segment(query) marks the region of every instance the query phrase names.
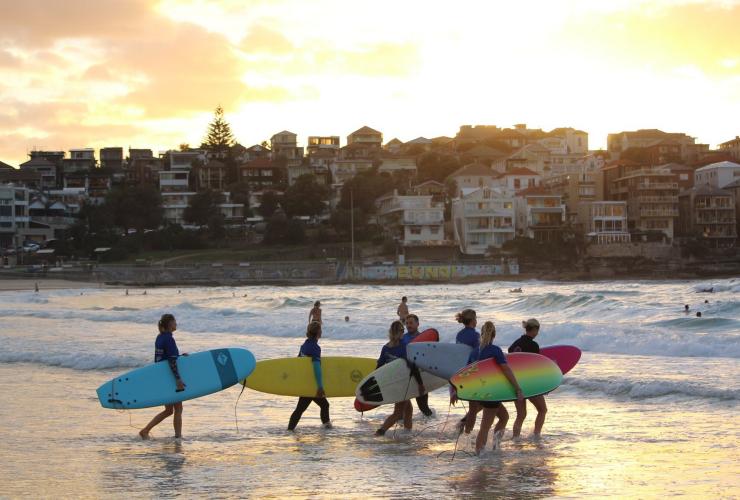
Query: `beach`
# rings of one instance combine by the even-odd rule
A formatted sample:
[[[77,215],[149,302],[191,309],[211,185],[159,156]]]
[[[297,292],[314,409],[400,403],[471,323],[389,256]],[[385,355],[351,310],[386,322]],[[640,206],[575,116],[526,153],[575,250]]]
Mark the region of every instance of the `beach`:
[[[35,294],[32,288],[4,288],[0,293],[0,447],[0,497],[138,497],[158,496],[368,498],[492,497],[523,498],[567,496],[663,497],[667,495],[738,497],[740,424],[736,417],[740,399],[740,281],[733,279],[688,282],[644,281],[559,283],[531,281],[407,287],[371,285],[159,288],[125,294],[125,289],[91,287],[54,289],[50,281]],[[114,376],[152,361],[156,321],[163,312],[173,312],[180,326],[175,335],[181,351],[193,352],[220,347],[246,347],[259,359],[295,356],[304,337],[305,321],[313,301],[321,299],[325,326],[321,343],[323,355],[378,357],[401,294],[409,295],[409,309],[421,317],[421,326],[438,328],[442,341],[451,342],[459,328],[452,316],[466,306],[476,309],[481,320],[491,319],[497,324],[497,344],[506,347],[521,334],[521,320],[536,316],[542,325],[539,345],[572,344],[584,350],[582,360],[547,399],[549,411],[541,440],[531,437],[535,411],[531,405],[521,440],[512,439],[510,424],[500,449],[475,457],[468,436],[458,438],[453,426],[465,412],[461,406],[450,408],[446,388],[433,392],[429,403],[437,414],[429,420],[416,413],[413,432],[394,430],[379,439],[372,434],[392,409],[383,407],[361,415],[354,410],[351,398],[330,399],[333,429],[321,428],[317,405],[309,407],[294,434],[285,430],[296,399],[231,388],[184,404],[183,439],[173,440],[170,420],[153,429],[153,440],[141,441],[136,434],[159,409],[120,411],[101,409],[94,389]],[[690,314],[683,314],[683,304],[690,304]],[[521,295],[507,292],[521,286]]]

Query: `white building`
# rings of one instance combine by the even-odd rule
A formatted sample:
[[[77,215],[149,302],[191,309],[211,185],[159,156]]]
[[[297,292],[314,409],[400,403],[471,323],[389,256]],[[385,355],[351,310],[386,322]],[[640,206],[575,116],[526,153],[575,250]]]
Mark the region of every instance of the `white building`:
[[[623,201],[595,201],[578,203],[578,218],[583,224],[585,235],[592,243],[599,244],[626,243],[630,242],[630,235],[628,227],[627,210],[627,203]]]
[[[470,255],[485,255],[491,247],[500,248],[505,242],[513,239],[516,233],[515,222],[515,211],[513,193],[503,188],[480,187],[463,189],[460,197],[453,200],[452,207],[453,228],[456,240],[462,253]]]
[[[444,203],[434,203],[432,195],[422,196],[417,195],[411,196],[400,196],[396,190],[377,199],[376,204],[378,208],[378,221],[388,234],[405,246],[445,244],[444,225]]]
[[[696,170],[694,174],[694,186],[709,185],[719,189],[723,188],[736,180],[740,179],[740,164],[728,161],[724,161],[705,166]]]
[[[191,172],[180,170],[171,170],[169,171],[162,171],[158,172],[159,176],[160,191],[163,193],[172,192],[184,192],[189,190],[189,173]]]
[[[535,172],[527,168],[521,167],[514,167],[508,171],[497,176],[494,181],[493,185],[515,191],[538,186],[540,185],[541,176]]]
[[[455,194],[456,198],[462,196],[463,190],[476,189],[483,187],[493,187],[494,183],[494,177],[497,173],[485,164],[475,162],[462,167],[448,176],[445,181],[454,181],[456,186]]]
[[[180,151],[172,150],[167,152],[167,156],[169,159],[169,170],[183,170],[190,171],[194,162],[198,161],[202,164],[204,164],[208,161],[205,150],[193,149],[186,151]]]
[[[24,239],[23,231],[29,227],[30,223],[28,208],[29,202],[29,190],[22,187],[16,187],[12,185],[0,185],[0,248],[15,248],[21,246]]]

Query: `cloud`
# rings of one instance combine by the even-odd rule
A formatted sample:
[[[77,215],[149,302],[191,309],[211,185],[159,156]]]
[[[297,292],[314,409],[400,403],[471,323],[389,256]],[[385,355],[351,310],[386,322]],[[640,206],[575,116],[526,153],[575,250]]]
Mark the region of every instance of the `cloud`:
[[[263,25],[257,24],[250,28],[247,34],[242,40],[240,44],[241,50],[248,54],[257,54],[261,53],[278,54],[278,55],[290,53],[296,49],[292,42],[280,32]]]

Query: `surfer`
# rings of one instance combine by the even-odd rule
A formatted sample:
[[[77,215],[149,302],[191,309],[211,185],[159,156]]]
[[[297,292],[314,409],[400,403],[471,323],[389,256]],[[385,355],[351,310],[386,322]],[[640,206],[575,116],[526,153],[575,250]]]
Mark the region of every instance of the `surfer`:
[[[407,332],[402,337],[401,342],[404,347],[404,353],[406,347],[420,332],[418,331],[419,325],[419,319],[417,315],[413,314],[407,314],[405,318],[405,323]],[[428,401],[428,393],[421,392],[419,397],[416,398],[417,405],[422,413],[429,418],[433,415],[433,411],[429,408]]]
[[[684,311],[685,313],[689,313],[689,306],[687,303],[684,307]]]
[[[485,447],[490,429],[496,416],[500,419],[494,428],[494,438],[493,449],[497,449],[509,418],[508,412],[501,402],[483,401],[470,401],[471,411],[469,411],[467,419],[475,422],[475,414],[472,410],[473,403],[483,411],[480,429],[476,440],[475,451],[478,455]],[[481,331],[481,340],[479,349],[472,351],[468,360],[468,364],[492,358],[500,365],[502,372],[516,390],[517,404],[524,402],[522,391],[515,376],[507,364],[507,360],[501,348],[492,343],[496,333],[494,324],[487,320]]]
[[[407,297],[403,296],[399,305],[397,309],[397,314],[401,322],[404,322],[406,317],[409,315],[409,312],[407,304]]]
[[[180,376],[177,364],[177,359],[180,355],[178,348],[174,339],[173,334],[177,328],[177,323],[173,314],[164,314],[159,321],[158,326],[159,333],[155,341],[155,362],[167,361],[174,376],[176,383],[176,392],[180,392],[184,390],[186,386]],[[183,406],[181,402],[165,405],[165,409],[154,417],[139,433],[141,439],[148,439],[150,431],[162,421],[174,413],[173,422],[176,438],[181,438]],[[187,353],[183,353],[182,356],[187,356]]]
[[[317,322],[322,325],[322,314],[321,305],[320,301],[315,301],[314,305],[309,314],[308,320],[309,324],[313,322]]]
[[[293,431],[297,425],[302,415],[312,401],[320,407],[320,415],[323,426],[330,430],[332,426],[329,415],[329,403],[326,398],[323,386],[321,363],[321,349],[318,342],[322,334],[322,325],[317,321],[312,321],[307,327],[306,334],[307,338],[299,350],[299,357],[311,357],[314,374],[318,388],[315,397],[299,397],[296,407],[289,420],[288,430]]]
[[[538,320],[531,318],[521,323],[526,332],[510,346],[508,350],[509,353],[520,352],[527,352],[539,354],[539,344],[533,340],[538,335],[540,327]],[[528,399],[535,407],[537,411],[534,428],[534,436],[539,437],[546,418],[547,407],[544,395],[540,395]],[[518,400],[515,402],[517,414],[513,427],[513,436],[517,438],[520,434],[522,425],[527,414],[526,407],[526,401]]]
[[[390,325],[388,336],[389,342],[383,346],[381,353],[378,359],[376,369],[395,359],[401,358],[406,360],[406,345],[403,341],[404,331],[404,324],[400,321],[396,320]],[[413,409],[410,401],[407,400],[395,403],[393,413],[387,418],[379,429],[375,433],[376,436],[383,436],[398,420],[403,420],[404,429],[408,430],[412,430],[412,413]],[[414,365],[411,372],[419,387],[420,394],[425,394],[425,389],[419,372]]]
[[[474,329],[477,325],[477,318],[475,310],[471,309],[465,309],[455,315],[456,322],[463,324],[464,328],[459,331],[456,336],[456,343],[470,346],[473,350],[477,350],[480,345],[480,334]],[[457,396],[454,388],[450,385],[450,404],[454,405],[457,401]],[[468,419],[468,413],[459,421],[458,427],[459,431],[466,427],[466,423]],[[472,408],[475,405],[471,405],[470,411],[475,410],[474,416],[478,409]],[[466,434],[471,431],[466,429]],[[473,417],[473,423],[475,421]]]

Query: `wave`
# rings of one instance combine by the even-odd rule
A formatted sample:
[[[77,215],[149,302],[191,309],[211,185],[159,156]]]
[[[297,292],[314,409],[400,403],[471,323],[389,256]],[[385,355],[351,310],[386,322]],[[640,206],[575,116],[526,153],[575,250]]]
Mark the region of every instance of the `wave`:
[[[119,356],[112,354],[64,353],[44,352],[0,352],[0,362],[9,363],[31,363],[57,367],[61,367],[84,371],[91,370],[99,370],[125,368],[134,368],[143,366],[152,360],[147,361],[141,358],[130,356]]]
[[[718,329],[721,327],[729,327],[740,328],[740,321],[732,319],[719,317],[705,317],[686,316],[686,317],[647,323],[648,325],[666,328],[677,328],[689,330],[703,330]]]
[[[714,399],[726,401],[740,400],[740,390],[730,389],[716,389],[689,382],[664,380],[654,381],[630,381],[602,379],[588,379],[567,377],[562,384],[590,392],[599,392],[611,396],[620,396],[638,400],[642,400],[667,396],[678,396],[691,398]]]

